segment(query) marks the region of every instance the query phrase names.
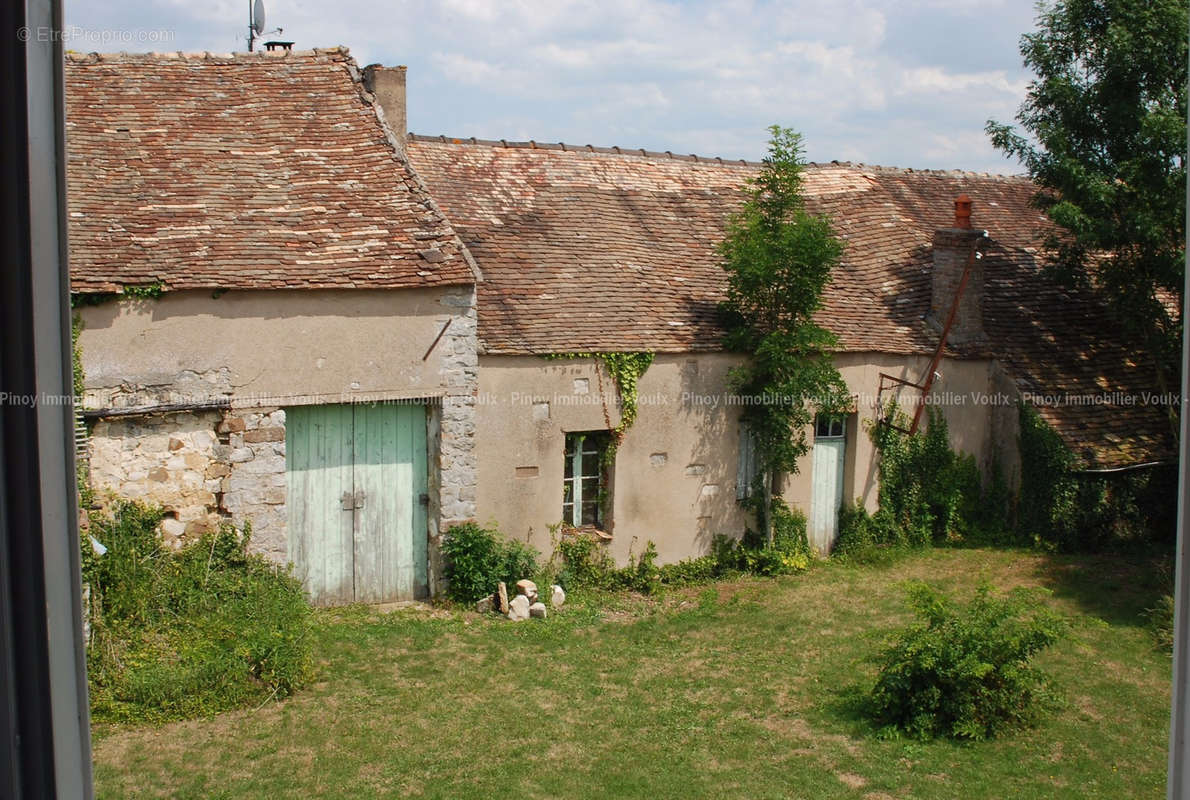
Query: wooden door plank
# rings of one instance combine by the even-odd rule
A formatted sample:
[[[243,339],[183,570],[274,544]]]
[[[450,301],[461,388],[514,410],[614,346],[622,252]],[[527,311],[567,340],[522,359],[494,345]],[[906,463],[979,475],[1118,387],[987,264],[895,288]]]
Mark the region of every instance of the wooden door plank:
[[[413,485],[411,494],[412,510],[412,531],[413,595],[416,600],[427,598],[429,594],[428,573],[428,508],[420,499],[428,490],[427,414],[425,405],[410,405],[407,412],[411,419],[411,438],[410,443]]]

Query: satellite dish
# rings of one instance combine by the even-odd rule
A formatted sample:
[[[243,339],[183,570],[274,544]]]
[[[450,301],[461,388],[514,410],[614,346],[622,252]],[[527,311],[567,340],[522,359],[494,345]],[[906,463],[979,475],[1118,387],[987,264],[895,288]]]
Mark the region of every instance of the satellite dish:
[[[265,26],[265,13],[263,0],[255,0],[253,7],[252,20],[252,28],[257,34],[261,34],[264,30]]]

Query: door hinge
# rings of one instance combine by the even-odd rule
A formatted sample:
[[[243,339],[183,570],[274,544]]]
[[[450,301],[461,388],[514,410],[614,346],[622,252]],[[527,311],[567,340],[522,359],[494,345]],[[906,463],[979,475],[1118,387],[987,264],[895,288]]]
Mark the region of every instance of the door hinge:
[[[428,506],[430,501],[429,494],[424,492],[419,494],[418,500],[420,504],[424,506]]]

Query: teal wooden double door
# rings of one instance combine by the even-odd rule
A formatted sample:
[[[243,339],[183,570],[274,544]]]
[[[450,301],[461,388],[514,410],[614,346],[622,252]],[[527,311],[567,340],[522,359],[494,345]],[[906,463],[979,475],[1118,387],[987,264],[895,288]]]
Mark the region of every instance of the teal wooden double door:
[[[314,604],[381,603],[422,598],[427,595],[427,527],[425,497],[427,480],[426,413],[424,405],[404,404],[352,405],[297,406],[286,410],[286,447],[289,558]]]

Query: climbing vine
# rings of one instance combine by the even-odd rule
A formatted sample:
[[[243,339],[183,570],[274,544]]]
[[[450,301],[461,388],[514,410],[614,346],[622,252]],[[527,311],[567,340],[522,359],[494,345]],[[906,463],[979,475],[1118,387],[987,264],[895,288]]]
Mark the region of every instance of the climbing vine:
[[[1030,406],[1022,404],[1020,411],[1020,440],[1021,478],[1018,511],[1018,534],[1024,542],[1050,549],[1069,551],[1096,550],[1146,542],[1172,542],[1176,528],[1172,505],[1167,499],[1177,494],[1177,465],[1166,465],[1113,473],[1091,473],[1083,471],[1077,459],[1054,429]]]
[[[164,285],[160,281],[146,284],[135,284],[122,286],[118,292],[81,293],[75,292],[71,294],[71,308],[77,308],[102,305],[113,300],[127,299],[159,299],[165,291]]]
[[[639,399],[638,390],[638,379],[645,373],[654,360],[654,352],[614,352],[594,354],[608,372],[615,384],[620,401],[621,413],[621,420],[614,430],[615,437],[618,441],[637,419]]]
[[[612,427],[606,401],[604,401],[604,415],[608,428],[612,433],[612,440],[608,449],[609,454],[613,454],[626,432],[634,423],[637,417],[639,400],[638,389],[639,380],[653,362],[655,354],[651,352],[600,352],[596,353],[554,353],[543,355],[547,360],[592,358],[598,360],[610,376],[616,388],[620,407],[620,423]],[[602,374],[597,371],[597,379],[602,385]],[[600,396],[604,397],[601,384]]]

